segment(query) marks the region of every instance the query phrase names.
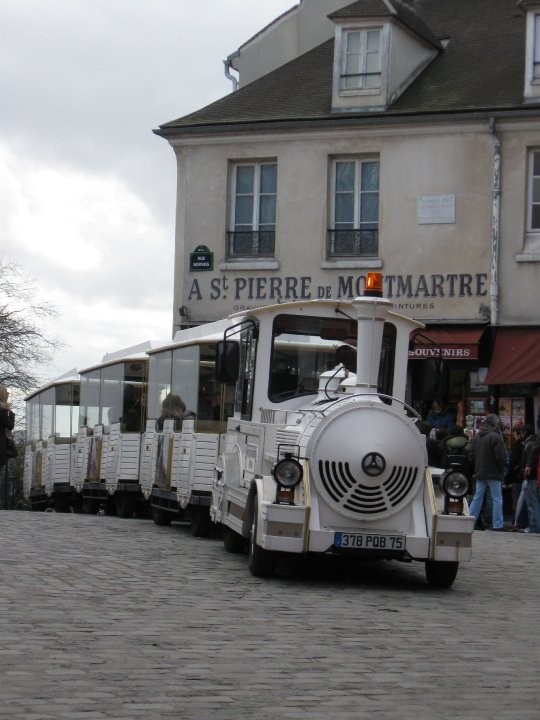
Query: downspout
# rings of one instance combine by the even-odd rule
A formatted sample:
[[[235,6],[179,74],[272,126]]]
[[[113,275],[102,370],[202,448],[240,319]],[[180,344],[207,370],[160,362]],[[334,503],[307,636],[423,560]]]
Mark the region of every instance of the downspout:
[[[499,256],[500,201],[501,189],[500,178],[501,180],[501,145],[496,126],[495,120],[492,116],[489,120],[489,129],[492,135],[494,144],[493,173],[492,202],[492,242],[491,265],[490,304],[490,312],[491,324],[493,327],[497,325],[499,320],[499,287],[498,278]]]
[[[228,56],[226,60],[223,60],[224,67],[224,71],[226,78],[232,82],[233,86],[233,92],[236,92],[238,88],[238,79],[231,74],[231,69],[234,69],[233,60],[241,55],[238,50],[236,52]]]

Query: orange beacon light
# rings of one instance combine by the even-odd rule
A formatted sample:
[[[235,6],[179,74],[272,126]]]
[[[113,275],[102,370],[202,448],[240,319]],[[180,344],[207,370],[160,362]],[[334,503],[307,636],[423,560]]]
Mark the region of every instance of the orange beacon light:
[[[367,275],[364,293],[364,296],[375,297],[383,297],[383,278],[382,273],[378,272],[369,272]]]

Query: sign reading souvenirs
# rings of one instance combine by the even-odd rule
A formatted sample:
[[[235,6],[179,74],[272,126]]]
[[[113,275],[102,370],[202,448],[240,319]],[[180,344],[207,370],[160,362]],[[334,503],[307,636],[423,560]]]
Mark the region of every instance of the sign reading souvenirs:
[[[451,327],[427,327],[421,331],[413,332],[412,337],[412,345],[409,349],[409,359],[418,360],[433,358],[438,358],[456,360],[478,360],[479,345],[485,326],[467,327],[460,327],[456,325]]]
[[[213,254],[206,245],[198,245],[194,251],[190,253],[190,271],[202,271],[213,270]]]

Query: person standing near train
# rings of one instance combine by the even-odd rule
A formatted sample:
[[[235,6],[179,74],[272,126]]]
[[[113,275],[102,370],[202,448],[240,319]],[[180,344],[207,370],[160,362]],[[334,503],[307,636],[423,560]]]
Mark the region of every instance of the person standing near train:
[[[502,482],[505,466],[506,452],[500,429],[500,422],[497,415],[489,414],[484,418],[482,427],[470,444],[470,458],[473,465],[475,485],[475,493],[470,506],[470,515],[479,518],[486,489],[491,493],[492,501],[492,530],[499,531],[504,531],[502,487]]]
[[[3,467],[7,461],[7,449],[8,439],[11,435],[14,425],[15,417],[8,399],[9,392],[3,384],[0,384],[0,467]]]
[[[432,429],[439,430],[445,430],[449,432],[455,424],[455,422],[451,414],[442,401],[443,400],[434,400],[432,404],[431,410],[425,419],[430,425]]]
[[[523,531],[526,533],[536,533],[540,532],[540,503],[538,495],[538,487],[537,483],[538,473],[538,467],[540,452],[540,434],[539,432],[534,440],[531,436],[529,444],[526,440],[524,451],[525,455],[525,465],[523,486],[525,486],[525,501],[527,508],[529,519],[528,527]]]

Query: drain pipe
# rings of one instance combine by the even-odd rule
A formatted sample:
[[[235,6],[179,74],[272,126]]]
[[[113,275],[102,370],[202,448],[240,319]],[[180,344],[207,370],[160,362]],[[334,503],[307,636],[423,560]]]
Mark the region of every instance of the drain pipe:
[[[236,92],[238,88],[238,79],[230,73],[233,68],[234,70],[233,60],[241,55],[238,50],[236,52],[228,56],[226,60],[223,60],[224,68],[224,73],[227,79],[231,81],[233,86],[233,92]]]
[[[496,126],[495,120],[492,116],[489,120],[489,129],[492,135],[494,144],[493,172],[492,201],[492,241],[491,264],[490,307],[490,315],[492,327],[497,326],[499,319],[499,287],[498,278],[499,256],[500,203],[501,187],[500,181],[501,179],[501,145]]]

